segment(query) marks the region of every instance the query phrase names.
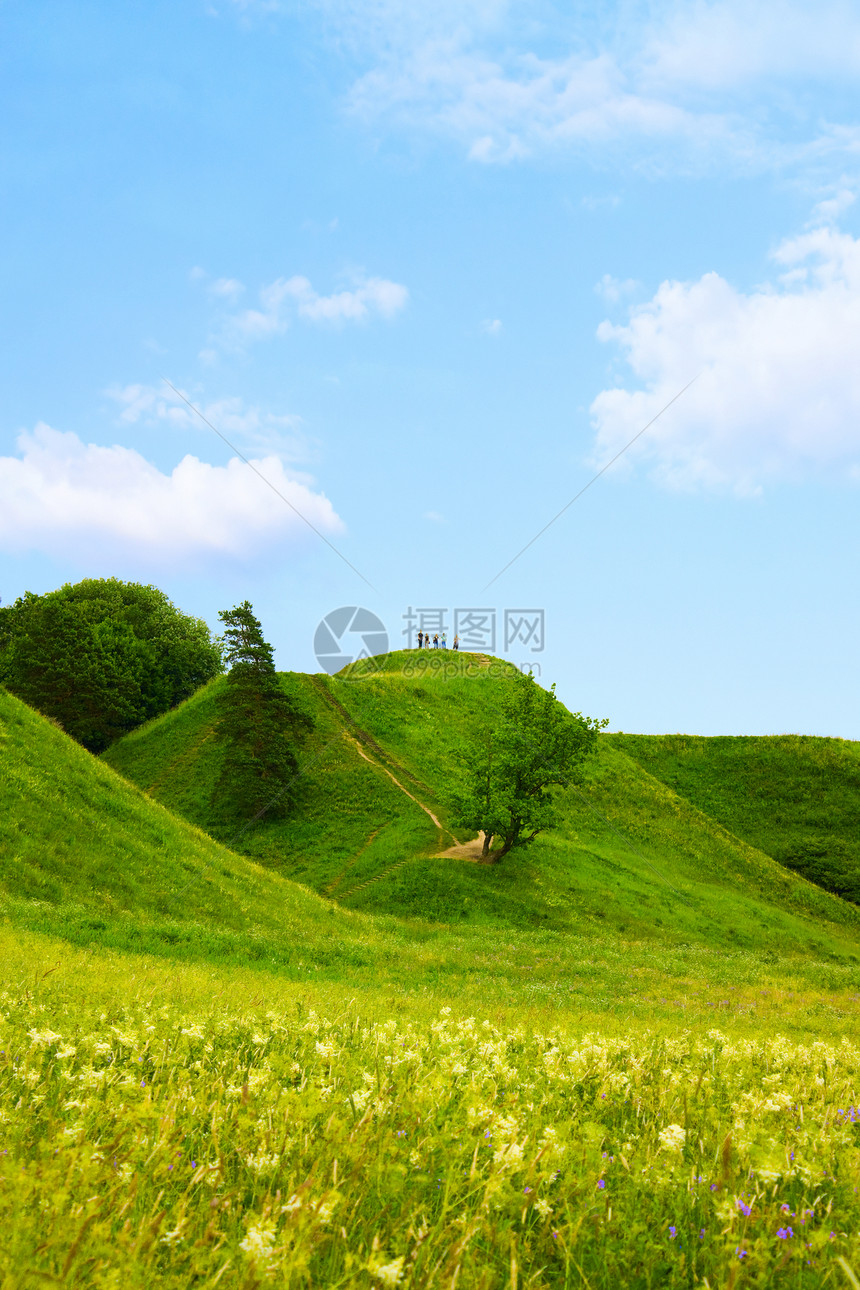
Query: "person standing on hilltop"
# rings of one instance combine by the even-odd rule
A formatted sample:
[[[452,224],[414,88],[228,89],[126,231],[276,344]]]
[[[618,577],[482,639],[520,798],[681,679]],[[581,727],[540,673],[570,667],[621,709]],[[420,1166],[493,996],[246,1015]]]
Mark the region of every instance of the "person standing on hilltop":
[[[439,645],[439,640],[438,633],[433,635],[433,647],[438,649]]]
[[[424,637],[423,630],[419,630],[418,635],[418,647],[419,649],[423,647]]]
[[[453,642],[453,649],[459,652],[459,636],[455,634]]]
[[[447,646],[446,632],[444,630],[441,635],[441,648],[446,650]]]

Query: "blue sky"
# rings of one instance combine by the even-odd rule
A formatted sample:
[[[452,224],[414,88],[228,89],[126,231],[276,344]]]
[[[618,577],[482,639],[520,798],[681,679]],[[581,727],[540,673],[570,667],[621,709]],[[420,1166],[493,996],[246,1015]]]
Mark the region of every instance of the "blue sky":
[[[5,175],[0,496],[0,594],[5,602],[90,575],[150,581],[216,628],[218,610],[250,598],[283,667],[316,671],[313,637],[321,617],[344,604],[370,608],[399,645],[409,609],[447,609],[450,639],[454,609],[496,611],[498,654],[535,665],[570,706],[629,731],[740,734],[791,731],[859,738],[857,561],[860,442],[860,229],[858,210],[860,15],[851,4],[724,3],[587,5],[479,0],[421,6],[388,0],[178,0],[118,6],[27,2],[0,8]],[[694,377],[694,384],[495,582],[498,572]],[[544,610],[545,648],[503,639],[505,610]],[[224,434],[240,458],[162,381],[165,376]]]

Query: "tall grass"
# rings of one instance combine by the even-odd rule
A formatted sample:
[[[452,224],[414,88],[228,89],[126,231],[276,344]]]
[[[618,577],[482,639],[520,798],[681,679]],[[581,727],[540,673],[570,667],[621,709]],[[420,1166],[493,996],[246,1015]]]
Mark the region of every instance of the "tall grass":
[[[82,1287],[207,1286],[558,1287],[817,1286],[842,1283],[842,1260],[859,1263],[860,1111],[855,1107],[860,1051],[831,1018],[820,1038],[796,1039],[777,1029],[742,1034],[724,1021],[705,1029],[654,1021],[621,1027],[535,1013],[517,999],[504,1016],[428,1000],[356,995],[341,986],[304,990],[273,980],[188,968],[173,976],[146,960],[75,955],[47,976],[45,941],[2,937],[11,969],[0,1002],[0,1206],[4,1287],[59,1283]]]

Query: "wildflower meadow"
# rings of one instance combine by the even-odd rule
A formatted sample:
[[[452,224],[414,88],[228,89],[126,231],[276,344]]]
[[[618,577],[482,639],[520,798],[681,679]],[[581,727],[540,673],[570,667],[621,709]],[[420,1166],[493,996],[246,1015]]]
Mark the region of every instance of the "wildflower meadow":
[[[855,1286],[860,1257],[860,1110],[856,1094],[860,1047],[845,1036],[828,1040],[642,1024],[627,1035],[564,1022],[541,1029],[460,1013],[446,1005],[413,1015],[366,1016],[359,1001],[332,993],[326,1010],[310,1007],[299,992],[239,1003],[168,998],[136,989],[114,964],[100,989],[51,996],[31,987],[7,990],[0,999],[0,1204],[4,1287],[58,1284],[86,1287],[200,1286],[561,1287]]]

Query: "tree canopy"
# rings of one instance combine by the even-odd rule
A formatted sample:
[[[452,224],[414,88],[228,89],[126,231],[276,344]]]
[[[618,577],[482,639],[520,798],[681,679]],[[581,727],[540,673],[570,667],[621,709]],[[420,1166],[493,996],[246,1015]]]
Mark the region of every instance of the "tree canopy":
[[[274,817],[285,814],[296,797],[298,765],[295,750],[299,740],[313,724],[285,692],[275,670],[272,648],[264,639],[261,626],[248,600],[231,610],[218,612],[224,624],[223,638],[226,662],[231,666],[224,687],[218,698],[219,714],[216,737],[224,746],[222,769],[214,794],[215,805],[227,816],[267,814]]]
[[[204,621],[181,613],[162,591],[153,586],[111,579],[87,579],[40,596],[29,592],[9,606],[0,607],[0,683],[37,710],[57,720],[68,733],[93,752],[99,752],[124,733],[177,705],[222,670],[221,648]]]
[[[565,787],[579,779],[585,762],[596,748],[597,734],[608,722],[569,713],[555,695],[555,685],[544,691],[529,673],[512,672],[493,725],[480,734],[465,760],[463,786],[453,801],[455,824],[484,832],[483,854],[497,861],[514,848],[531,843],[539,833],[555,823],[552,787]],[[492,840],[500,837],[502,845],[495,853],[490,851]]]

